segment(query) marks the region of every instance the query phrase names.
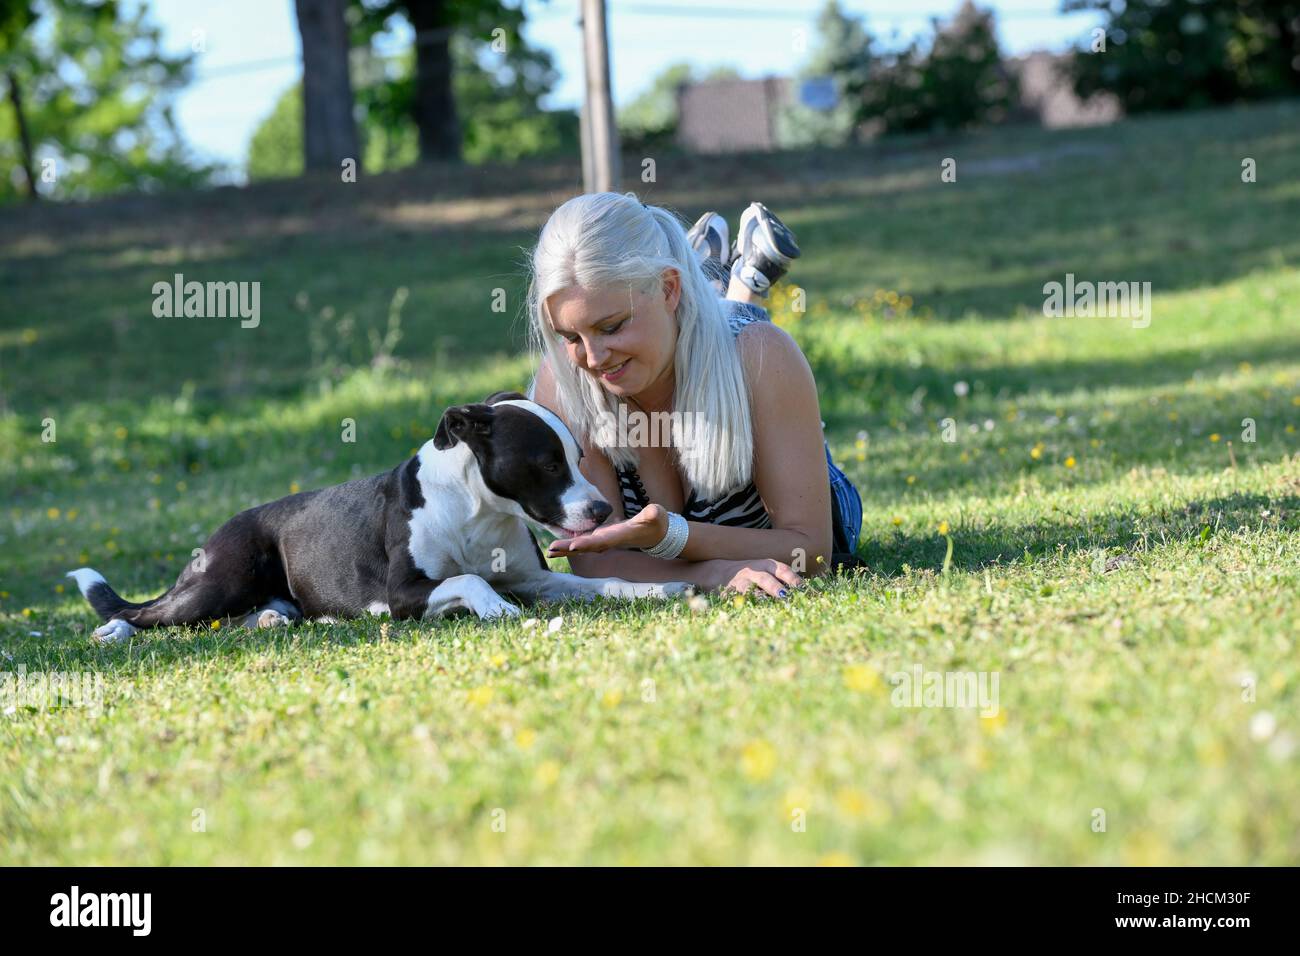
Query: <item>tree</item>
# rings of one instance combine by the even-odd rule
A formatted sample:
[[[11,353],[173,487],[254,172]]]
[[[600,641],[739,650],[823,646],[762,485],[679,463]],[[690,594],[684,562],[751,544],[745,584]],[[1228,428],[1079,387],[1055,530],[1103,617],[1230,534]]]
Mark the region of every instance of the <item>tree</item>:
[[[349,31],[345,16],[346,0],[294,0],[301,39],[303,68],[302,103],[304,160],[307,170],[339,170],[341,162],[346,159],[360,160],[353,110],[354,102],[349,67]]]
[[[966,1],[947,25],[932,19],[933,34],[927,46],[916,40],[884,58],[868,83],[864,85],[859,116],[879,118],[886,132],[904,132],[939,129],[956,130],[1004,120],[1017,97],[1017,83],[1004,65],[997,41],[994,14]]]
[[[112,0],[44,0],[40,4],[11,0],[0,0],[0,74],[5,80],[7,104],[0,111],[0,161],[6,169],[24,170],[20,182],[0,178],[0,202],[17,196],[80,197],[120,190],[199,185],[209,179],[213,168],[195,162],[183,147],[171,108],[173,96],[189,81],[193,55],[163,55],[160,30],[150,21],[146,2],[133,7],[128,14]]]
[[[402,16],[415,31],[414,66],[408,95],[403,102],[417,129],[420,159],[424,161],[455,160],[461,157],[461,138],[464,126],[460,119],[454,81],[453,36],[460,32],[478,38],[490,38],[501,53],[522,42],[521,29],[524,19],[522,7],[510,7],[502,0],[351,0],[359,18],[354,30],[354,39],[364,45],[374,34],[386,30],[391,17]]]
[[[577,151],[578,119],[572,111],[545,111],[540,104],[559,78],[548,54],[521,42],[507,45],[503,53],[494,52],[490,35],[479,39],[461,32],[452,41],[455,113],[461,126],[457,136],[466,162],[513,161],[527,157]],[[415,54],[410,51],[388,59],[364,50],[356,51],[356,91],[365,168],[376,171],[399,168],[419,160],[419,136],[409,105],[414,95]],[[269,117],[257,128],[250,144],[248,167],[251,179],[296,175],[302,169],[301,90],[297,85],[283,94]]]
[[[790,103],[779,118],[781,143],[788,146],[839,145],[859,138],[862,121],[861,103],[872,74],[874,38],[868,33],[861,18],[847,15],[835,0],[829,0],[817,18],[817,42],[808,61],[795,77],[796,89]],[[830,81],[834,104],[827,109],[815,109],[799,101],[799,92],[803,84]]]
[[[1099,91],[1114,92],[1128,112],[1205,107],[1248,99],[1300,95],[1300,0],[1130,0],[1121,7],[1104,0],[1067,0],[1065,10],[1094,9],[1106,15],[1104,53],[1090,45],[1074,55],[1071,68],[1077,94],[1085,98]]]

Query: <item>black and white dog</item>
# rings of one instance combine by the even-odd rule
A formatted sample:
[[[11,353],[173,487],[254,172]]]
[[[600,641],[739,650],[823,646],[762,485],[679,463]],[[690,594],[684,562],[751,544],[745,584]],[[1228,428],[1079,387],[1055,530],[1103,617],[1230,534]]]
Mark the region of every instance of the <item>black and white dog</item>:
[[[386,473],[318,490],[298,493],[240,513],[220,527],[165,594],[140,604],[125,601],[91,568],[70,572],[84,596],[106,622],[93,633],[97,640],[116,643],[141,628],[229,620],[251,627],[279,626],[302,618],[329,619],[388,613],[395,618],[435,617],[453,609],[466,609],[484,619],[521,613],[498,590],[529,600],[557,600],[571,597],[662,598],[685,592],[686,583],[633,583],[614,578],[587,578],[550,571],[524,519],[530,519],[560,537],[593,530],[611,514],[611,507],[577,469],[582,450],[558,416],[518,394],[500,392],[481,403],[449,407],[431,440],[412,458]]]

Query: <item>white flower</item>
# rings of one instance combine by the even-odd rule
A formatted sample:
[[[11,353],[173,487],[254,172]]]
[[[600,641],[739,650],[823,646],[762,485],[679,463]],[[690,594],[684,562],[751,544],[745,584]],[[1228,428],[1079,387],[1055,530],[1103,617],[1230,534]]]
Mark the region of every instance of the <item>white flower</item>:
[[[529,630],[535,627],[541,622],[536,618],[527,618],[522,621],[521,624],[522,629]]]
[[[1269,711],[1262,711],[1252,716],[1249,729],[1250,735],[1253,740],[1262,742],[1271,738],[1276,730],[1277,724],[1276,718]]]
[[[553,634],[558,632],[562,628],[564,620],[562,616],[558,616],[549,620],[547,627],[548,634]]]
[[[953,389],[955,396],[964,398],[970,393],[970,387],[968,383],[964,381],[959,381],[954,384]]]

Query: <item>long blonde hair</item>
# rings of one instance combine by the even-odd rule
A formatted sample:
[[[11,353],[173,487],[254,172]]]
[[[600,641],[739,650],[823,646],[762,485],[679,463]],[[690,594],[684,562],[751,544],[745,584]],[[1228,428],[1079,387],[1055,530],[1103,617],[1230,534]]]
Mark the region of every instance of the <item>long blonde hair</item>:
[[[704,498],[715,499],[750,483],[754,453],[750,396],[737,346],[718,297],[702,271],[700,260],[690,247],[681,221],[667,209],[642,204],[633,194],[599,193],[574,197],[555,210],[544,227],[532,255],[528,305],[531,340],[535,354],[546,359],[554,378],[561,414],[581,438],[600,448],[616,467],[636,466],[636,450],[618,442],[600,423],[618,415],[619,399],[573,365],[546,314],[545,300],[557,292],[576,286],[592,291],[622,285],[641,293],[661,289],[664,270],[675,269],[681,278],[681,296],[675,312],[678,330],[674,359],[674,444],[681,448],[676,423],[690,421],[693,454],[677,456],[686,482]]]

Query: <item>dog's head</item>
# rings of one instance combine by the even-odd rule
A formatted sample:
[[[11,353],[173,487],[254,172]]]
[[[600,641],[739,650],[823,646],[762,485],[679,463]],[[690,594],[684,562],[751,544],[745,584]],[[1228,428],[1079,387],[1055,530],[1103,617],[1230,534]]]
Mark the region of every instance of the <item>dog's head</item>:
[[[445,411],[433,440],[435,448],[446,451],[462,443],[471,451],[489,503],[506,512],[529,518],[561,538],[587,532],[601,525],[613,510],[610,505],[578,469],[583,452],[570,431],[554,413],[514,392],[497,392],[482,403],[453,406]]]

